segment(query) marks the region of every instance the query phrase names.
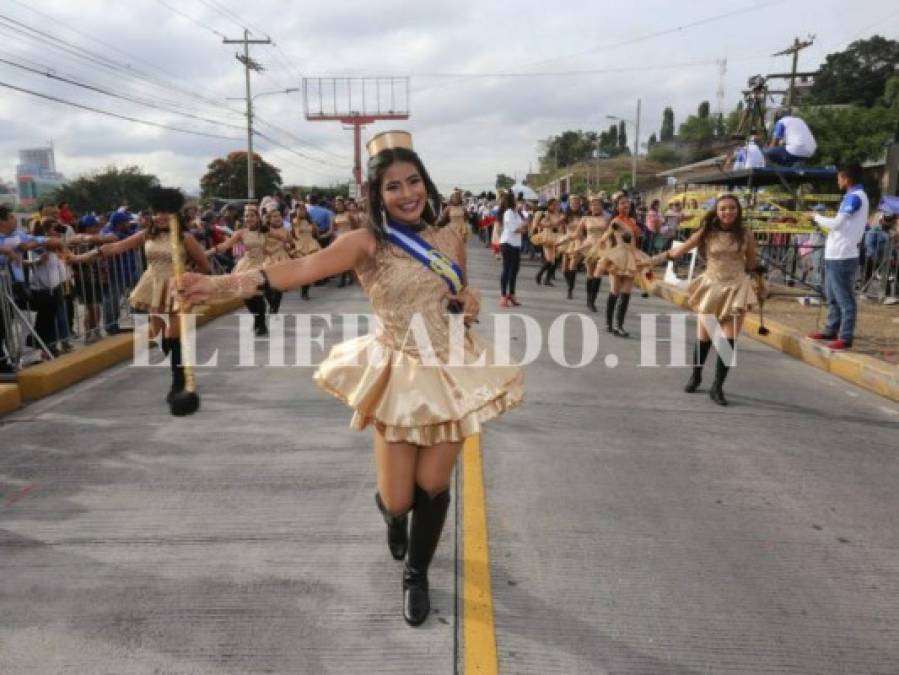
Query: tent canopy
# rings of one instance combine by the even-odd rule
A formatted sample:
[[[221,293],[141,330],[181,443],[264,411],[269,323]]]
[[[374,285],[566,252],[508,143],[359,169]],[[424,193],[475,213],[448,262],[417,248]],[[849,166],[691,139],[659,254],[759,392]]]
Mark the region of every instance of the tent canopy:
[[[517,183],[512,186],[510,191],[517,197],[521,192],[526,200],[538,200],[538,195],[534,190],[527,186],[521,183]]]

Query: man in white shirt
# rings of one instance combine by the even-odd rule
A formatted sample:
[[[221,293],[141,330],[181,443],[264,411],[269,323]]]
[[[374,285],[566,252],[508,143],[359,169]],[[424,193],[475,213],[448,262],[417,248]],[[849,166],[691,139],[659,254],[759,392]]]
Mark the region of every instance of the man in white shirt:
[[[808,159],[816,152],[817,144],[811,131],[806,123],[800,118],[780,112],[777,119],[769,146],[764,153],[767,159],[776,164],[789,167]]]
[[[810,212],[806,214],[814,223],[827,230],[824,255],[825,274],[824,285],[828,306],[828,315],[824,329],[809,336],[813,339],[830,341],[828,345],[831,349],[840,350],[850,348],[853,342],[856,317],[855,281],[859,262],[859,245],[864,234],[869,212],[869,201],[862,185],[862,169],[858,164],[841,167],[837,178],[839,187],[846,192],[835,218],[829,218]]]
[[[766,163],[764,154],[757,143],[757,137],[753,135],[749,139],[744,150],[744,168],[748,169],[755,168],[764,168]]]

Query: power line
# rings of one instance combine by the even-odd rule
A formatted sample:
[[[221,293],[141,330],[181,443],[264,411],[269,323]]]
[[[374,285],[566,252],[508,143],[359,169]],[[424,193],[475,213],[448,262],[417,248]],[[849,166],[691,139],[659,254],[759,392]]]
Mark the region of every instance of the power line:
[[[35,91],[0,81],[0,86],[47,100],[84,110],[136,123],[163,129],[200,136],[234,141],[241,139],[233,137],[226,136],[182,128],[140,119],[100,109]]]
[[[159,4],[189,21],[195,25],[206,30],[216,36],[224,39],[226,36],[213,28],[176,8],[170,5],[164,0],[156,0]]]
[[[29,72],[44,76],[50,79],[62,82],[114,98],[138,104],[164,112],[180,115],[219,126],[242,130],[241,126],[225,123],[209,118],[160,106],[152,102],[133,97],[126,96],[100,87],[81,82],[24,65],[0,57],[1,63]]]

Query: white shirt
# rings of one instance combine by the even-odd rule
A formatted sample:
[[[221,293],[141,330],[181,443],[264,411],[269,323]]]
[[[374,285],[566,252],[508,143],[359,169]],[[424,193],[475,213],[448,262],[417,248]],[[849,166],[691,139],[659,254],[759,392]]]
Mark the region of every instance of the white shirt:
[[[749,141],[745,148],[745,157],[744,168],[765,168],[765,158],[763,152],[755,142]]]
[[[773,134],[774,138],[783,140],[787,151],[792,155],[805,158],[811,157],[817,149],[817,144],[808,126],[800,117],[786,116],[777,122]]]
[[[503,215],[502,230],[500,237],[500,244],[508,244],[515,247],[520,248],[522,244],[522,236],[520,232],[515,231],[527,223],[515,209],[507,209]]]
[[[862,185],[858,184],[849,188],[841,203],[837,216],[833,218],[827,218],[816,214],[814,218],[816,223],[829,230],[825,243],[825,251],[824,256],[826,260],[841,260],[859,257],[858,245],[864,235],[866,225],[869,213],[869,201]]]

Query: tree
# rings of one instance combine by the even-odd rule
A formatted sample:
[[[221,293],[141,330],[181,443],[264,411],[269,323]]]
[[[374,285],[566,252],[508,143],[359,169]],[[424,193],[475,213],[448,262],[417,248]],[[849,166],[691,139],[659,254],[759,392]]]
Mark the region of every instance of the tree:
[[[673,140],[675,127],[674,121],[674,113],[671,107],[665,107],[663,114],[663,118],[659,137],[661,142],[667,142]]]
[[[569,166],[579,161],[583,161],[591,158],[599,140],[597,134],[591,131],[585,132],[581,130],[568,130],[557,136],[550,137],[541,143],[542,151],[540,158],[541,172],[547,173],[562,167]]]
[[[723,114],[718,113],[715,119],[715,126],[714,133],[717,138],[724,138],[727,134],[727,126]]]
[[[814,162],[819,165],[840,164],[852,162],[860,163],[881,157],[886,144],[893,136],[899,111],[899,106],[890,108],[881,105],[868,108],[861,106],[851,106],[843,108],[809,108],[803,110],[801,116],[807,123],[815,136],[818,146]]]
[[[496,178],[495,186],[497,190],[508,190],[512,188],[515,183],[515,179],[508,176],[503,173],[499,173]]]
[[[710,114],[710,105],[708,101],[702,101],[698,108],[698,118],[701,120],[705,120],[709,118]]]
[[[677,166],[683,163],[681,155],[678,151],[669,144],[663,144],[661,143],[656,145],[648,152],[647,157],[649,160],[660,163],[666,167],[672,167]]]
[[[628,143],[626,127],[625,121],[621,120],[619,123],[618,134],[618,145],[622,153],[628,149]]]
[[[650,136],[647,142],[647,149],[651,149],[653,146],[657,145],[659,141],[658,140],[657,136],[654,131]]]
[[[899,68],[899,42],[891,40],[876,35],[870,38],[853,42],[845,51],[829,54],[820,68],[811,91],[811,102],[823,104],[857,104],[871,107],[884,95],[887,81]]]
[[[120,169],[113,166],[100,172],[80,177],[65,183],[54,191],[51,201],[58,202],[66,201],[75,212],[107,212],[112,211],[124,205],[133,210],[140,210],[148,207],[146,196],[150,188],[160,184],[156,176],[142,173],[138,166],[130,166]]]
[[[247,152],[237,151],[229,154],[224,158],[215,159],[207,166],[207,172],[200,180],[202,198],[217,197],[227,199],[245,198],[248,194],[247,177]],[[281,189],[282,180],[279,169],[264,161],[258,153],[254,153],[253,157],[255,192],[257,196],[270,195]]]

